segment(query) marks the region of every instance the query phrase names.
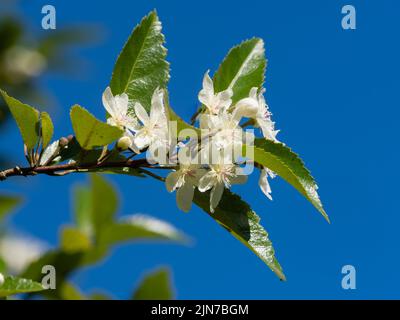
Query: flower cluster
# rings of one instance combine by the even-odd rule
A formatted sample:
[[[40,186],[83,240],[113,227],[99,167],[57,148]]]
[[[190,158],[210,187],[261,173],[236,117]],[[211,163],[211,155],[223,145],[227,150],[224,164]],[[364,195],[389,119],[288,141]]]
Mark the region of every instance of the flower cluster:
[[[157,89],[153,94],[149,115],[140,103],[133,102],[133,108],[128,107],[130,102],[126,94],[113,96],[109,87],[103,94],[103,103],[109,115],[108,121],[110,125],[119,126],[125,130],[124,141],[129,141],[126,146],[136,153],[148,150],[149,160],[164,166],[170,166],[173,171],[169,173],[165,180],[167,190],[171,192],[176,191],[177,204],[180,209],[186,212],[190,210],[196,187],[201,192],[210,192],[210,212],[214,211],[221,199],[225,188],[229,188],[234,184],[244,184],[247,180],[247,176],[244,171],[242,154],[243,145],[254,139],[254,134],[252,130],[245,130],[249,124],[260,129],[263,136],[267,139],[277,141],[276,136],[278,132],[274,127],[269,110],[264,98],[264,89],[252,88],[248,97],[244,98],[233,104],[232,99],[233,93],[230,88],[221,92],[215,92],[212,80],[207,71],[203,79],[203,87],[198,96],[199,101],[203,104],[204,111],[198,118],[201,131],[201,138],[173,144],[169,130],[170,124],[164,103],[163,90]],[[267,197],[271,199],[271,189],[267,178],[274,178],[275,174],[267,168],[262,168],[259,183],[261,189]],[[165,155],[178,161],[166,164]],[[132,109],[134,113],[128,113]]]

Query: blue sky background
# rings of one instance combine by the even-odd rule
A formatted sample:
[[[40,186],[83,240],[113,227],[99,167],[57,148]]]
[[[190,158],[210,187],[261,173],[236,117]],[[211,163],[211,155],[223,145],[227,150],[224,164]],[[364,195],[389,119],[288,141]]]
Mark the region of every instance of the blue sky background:
[[[69,107],[78,102],[99,117],[104,117],[100,96],[109,82],[115,60],[132,29],[150,9],[157,8],[167,40],[168,58],[171,64],[171,80],[169,86],[171,102],[178,114],[188,120],[195,109],[203,75],[207,68],[214,72],[230,47],[254,35],[265,39],[268,64],[266,80],[266,97],[280,133],[279,138],[301,155],[320,186],[320,194],[333,223],[329,226],[313,207],[291,187],[278,178],[272,182],[274,202],[265,198],[257,186],[258,175],[254,175],[246,186],[235,188],[262,218],[262,223],[268,231],[288,280],[281,283],[260,260],[200,210],[196,208],[189,214],[182,213],[175,207],[175,195],[168,194],[163,185],[154,180],[129,177],[110,177],[119,190],[122,200],[120,214],[147,213],[169,221],[196,240],[192,247],[162,244],[125,245],[117,249],[109,259],[76,275],[74,279],[85,292],[98,287],[104,288],[119,298],[127,298],[145,271],[160,265],[168,265],[172,270],[179,299],[205,298],[212,299],[309,299],[400,298],[399,289],[400,280],[398,186],[398,137],[400,53],[399,38],[400,25],[398,1],[207,1],[71,1],[51,1],[56,6],[58,27],[73,23],[92,23],[100,26],[104,32],[103,41],[94,47],[77,50],[78,55],[89,61],[88,68],[77,78],[46,76],[42,82],[57,99],[59,105],[51,110],[58,136],[73,132],[69,121]],[[1,189],[27,195],[25,205],[13,218],[14,225],[53,245],[57,244],[59,226],[71,221],[70,187],[87,179],[84,175],[59,178],[40,176],[27,180],[16,178],[1,184]],[[1,148],[22,163],[21,143],[14,123],[10,121],[6,131],[2,132]],[[48,1],[22,1],[21,12],[39,32],[51,32],[40,29],[42,7]],[[357,12],[357,30],[342,30],[341,25],[341,7],[346,4],[355,5]],[[357,290],[341,289],[341,267],[347,264],[355,265],[357,272]]]

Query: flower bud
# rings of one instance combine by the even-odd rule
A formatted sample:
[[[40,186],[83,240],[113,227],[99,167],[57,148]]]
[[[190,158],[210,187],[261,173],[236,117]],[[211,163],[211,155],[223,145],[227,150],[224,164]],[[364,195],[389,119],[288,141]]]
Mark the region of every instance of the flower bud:
[[[3,285],[5,280],[3,275],[4,274],[0,273],[0,287]]]
[[[130,138],[126,136],[124,136],[120,138],[117,143],[117,148],[122,151],[126,150],[131,146],[132,142]]]
[[[242,117],[251,118],[255,118],[257,114],[259,107],[258,108],[258,103],[255,99],[251,98],[245,98],[241,100],[236,104],[236,106],[235,111],[237,116]]]
[[[60,148],[63,148],[68,145],[69,141],[67,138],[63,137],[59,139],[59,144]]]

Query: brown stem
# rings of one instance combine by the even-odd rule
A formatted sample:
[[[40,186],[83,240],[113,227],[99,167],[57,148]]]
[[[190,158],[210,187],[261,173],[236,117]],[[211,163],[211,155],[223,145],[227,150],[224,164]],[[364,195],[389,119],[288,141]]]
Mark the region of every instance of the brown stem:
[[[54,173],[61,171],[72,171],[78,172],[81,170],[90,170],[104,168],[117,168],[126,167],[133,168],[146,167],[151,168],[152,166],[148,163],[146,159],[138,159],[136,160],[131,160],[116,162],[109,162],[99,163],[95,162],[91,163],[77,163],[54,165],[50,166],[32,167],[26,167],[24,168],[16,167],[0,171],[0,180],[4,180],[12,176],[30,176],[39,174],[43,174],[54,175]]]

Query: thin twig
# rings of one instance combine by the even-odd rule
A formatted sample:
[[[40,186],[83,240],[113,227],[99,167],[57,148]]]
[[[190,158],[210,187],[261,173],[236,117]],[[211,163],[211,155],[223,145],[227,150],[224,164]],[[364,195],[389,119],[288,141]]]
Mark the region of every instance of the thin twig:
[[[145,169],[141,168],[141,172],[142,172],[160,181],[165,182],[165,178],[162,177],[157,175],[157,174],[152,173],[152,172]]]
[[[30,176],[38,174],[42,174],[53,175],[58,172],[78,172],[81,170],[89,170],[105,168],[121,168],[125,167],[134,168],[145,167],[152,168],[152,165],[148,163],[146,159],[139,159],[135,160],[131,160],[115,162],[110,162],[100,163],[95,162],[89,163],[74,163],[54,165],[48,166],[32,167],[28,167],[22,168],[16,167],[0,171],[0,181],[7,179],[8,177],[17,176]]]

